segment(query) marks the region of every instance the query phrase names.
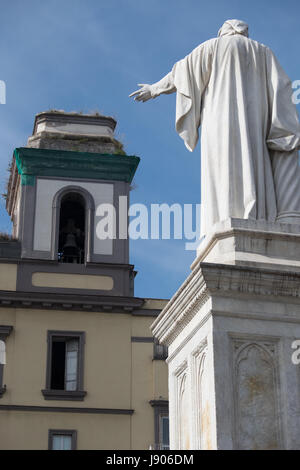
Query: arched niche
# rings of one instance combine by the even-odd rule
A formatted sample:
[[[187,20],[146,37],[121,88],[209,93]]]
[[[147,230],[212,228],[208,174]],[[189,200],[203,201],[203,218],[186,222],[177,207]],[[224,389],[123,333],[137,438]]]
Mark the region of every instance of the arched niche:
[[[94,222],[94,200],[90,193],[85,189],[78,186],[69,185],[63,188],[54,195],[52,207],[52,231],[51,254],[51,258],[57,260],[64,262],[71,262],[73,256],[74,262],[83,263],[91,261],[91,251],[93,244]],[[72,250],[69,250],[69,259],[64,258],[63,248],[66,244],[71,247],[76,245],[79,249],[77,256],[74,249],[71,257]]]
[[[276,357],[273,346],[270,350],[262,344],[251,342],[244,345],[240,348],[236,356],[235,363],[236,430],[237,447],[244,450],[279,449],[281,446],[278,406],[278,382],[276,366]]]

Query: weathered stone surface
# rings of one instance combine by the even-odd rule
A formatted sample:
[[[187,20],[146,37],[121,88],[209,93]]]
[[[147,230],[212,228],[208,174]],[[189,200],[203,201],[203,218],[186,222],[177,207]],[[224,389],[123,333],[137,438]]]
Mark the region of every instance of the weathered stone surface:
[[[110,154],[119,153],[124,153],[122,144],[114,138],[114,133],[116,122],[113,118],[96,114],[69,113],[61,111],[50,111],[46,112],[42,112],[36,115],[34,124],[33,135],[29,137],[27,146],[35,148],[97,153],[106,153]]]
[[[53,133],[42,132],[28,139],[27,147],[46,149],[74,151],[82,152],[115,154],[122,151],[122,147],[120,143],[113,138],[108,136],[91,137]]]
[[[15,240],[11,241],[0,241],[0,257],[3,258],[16,258],[14,259],[20,258],[21,252],[21,243],[18,241]]]
[[[199,245],[197,252],[197,257],[191,268],[201,261],[212,263],[220,263],[233,265],[278,268],[282,270],[289,270],[300,271],[300,225],[294,224],[268,223],[265,221],[258,221],[242,219],[229,219],[215,225],[213,230]]]
[[[281,447],[280,436],[280,430],[278,420],[279,413],[278,404],[278,379],[276,369],[277,365],[274,348],[267,345],[262,342],[257,341],[234,341],[235,351],[233,369],[234,367],[234,388],[237,414],[236,419],[236,441],[239,449],[245,449],[266,450],[277,449]]]
[[[193,264],[191,273],[152,325],[152,332],[160,341],[169,345],[169,355],[168,359],[170,400],[171,449],[185,449],[186,442],[180,435],[189,436],[189,448],[200,449],[300,449],[300,367],[292,363],[292,344],[295,339],[300,339],[300,273],[292,263],[293,251],[297,263],[299,236],[294,225],[294,231],[289,232],[289,225],[273,232],[275,226],[258,227],[257,232],[251,227],[246,228],[243,221],[236,221],[234,230],[218,234],[207,243],[207,250]],[[212,246],[222,245],[227,236],[236,237],[239,227],[240,243],[232,242],[232,260],[223,263],[208,262]],[[184,410],[181,403],[182,397],[177,386],[178,374],[184,368],[189,399],[185,399]],[[277,259],[291,261],[291,266],[272,262],[276,246],[278,246]],[[250,243],[253,234],[253,240],[261,240],[259,247],[264,263],[257,253],[257,245]],[[236,262],[237,248],[243,254],[243,263]],[[287,246],[280,245],[283,238]]]

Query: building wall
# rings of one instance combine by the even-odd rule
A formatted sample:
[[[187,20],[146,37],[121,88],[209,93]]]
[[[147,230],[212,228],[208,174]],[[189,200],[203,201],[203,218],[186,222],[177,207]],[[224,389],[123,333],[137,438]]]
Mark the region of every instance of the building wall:
[[[124,450],[131,448],[131,436],[130,432],[131,424],[130,416],[122,416],[112,415],[59,413],[10,411],[1,411],[0,440],[0,450],[48,450],[48,433],[49,429],[73,429],[77,430],[77,449],[80,450]]]
[[[67,113],[41,113],[36,117],[33,136],[29,140],[29,146],[15,149],[7,194],[7,209],[13,221],[15,241],[0,247],[0,340],[5,341],[7,364],[0,367],[0,449],[47,449],[49,430],[77,430],[77,449],[146,449],[157,442],[159,408],[167,409],[168,390],[167,381],[167,365],[161,360],[153,359],[154,342],[150,329],[153,319],[165,305],[167,301],[133,298],[135,270],[129,263],[129,241],[127,235],[129,194],[130,185],[140,160],[137,156],[105,154],[112,145],[112,152],[122,151],[122,145],[113,138],[116,121],[106,116]],[[49,331],[62,332],[84,332],[80,339],[84,338],[83,386],[80,379],[73,382],[75,390],[56,390],[54,399],[47,370]],[[83,263],[58,262],[61,202],[65,193],[78,192],[85,201],[85,242]],[[117,238],[101,240],[98,236],[97,226],[104,214],[98,209],[102,203],[113,205],[116,211],[115,224]],[[60,351],[61,377],[56,387],[66,387],[65,351],[70,347],[76,359],[77,341],[66,342]],[[64,133],[52,132],[51,139],[40,131],[64,129]]]
[[[10,291],[14,291],[16,290],[17,270],[17,264],[0,263],[0,282],[1,290]]]
[[[132,342],[132,337],[151,338],[150,327],[153,320],[152,316],[136,316],[129,314],[44,310],[25,308],[0,308],[0,325],[10,325],[14,328],[6,341],[7,363],[4,368],[3,383],[8,387],[0,401],[0,449],[45,449],[48,445],[48,429],[76,429],[78,434],[77,449],[145,449],[154,444],[154,411],[148,401],[160,398],[167,400],[168,395],[167,378],[167,365],[162,361],[153,361],[153,342]],[[45,400],[41,390],[45,388],[47,356],[47,330],[85,331],[84,366],[84,389],[87,393],[83,401]],[[4,410],[2,405],[8,405],[48,407],[60,407],[134,410],[132,415],[92,413],[51,412],[45,411]]]

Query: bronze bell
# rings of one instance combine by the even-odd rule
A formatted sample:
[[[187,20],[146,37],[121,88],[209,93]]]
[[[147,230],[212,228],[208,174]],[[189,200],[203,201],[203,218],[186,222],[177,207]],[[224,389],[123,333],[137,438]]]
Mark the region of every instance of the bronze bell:
[[[74,233],[68,233],[66,236],[66,241],[63,247],[63,250],[67,249],[66,248],[70,249],[75,248],[73,249],[77,249],[76,237]]]

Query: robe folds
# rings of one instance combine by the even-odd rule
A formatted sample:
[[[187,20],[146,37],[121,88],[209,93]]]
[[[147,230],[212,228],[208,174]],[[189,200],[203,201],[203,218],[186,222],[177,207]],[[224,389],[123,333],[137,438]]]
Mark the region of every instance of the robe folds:
[[[171,93],[177,90],[176,109],[176,130],[189,150],[193,152],[198,140],[198,130],[201,125],[201,235],[207,234],[215,223],[229,218],[262,219],[272,222],[276,220],[286,222],[300,221],[300,172],[298,162],[298,150],[300,146],[300,126],[296,107],[293,103],[291,82],[269,48],[241,34],[226,34],[204,42],[183,59],[177,62],[170,73],[159,82],[153,85],[152,92],[153,97],[163,93]]]

